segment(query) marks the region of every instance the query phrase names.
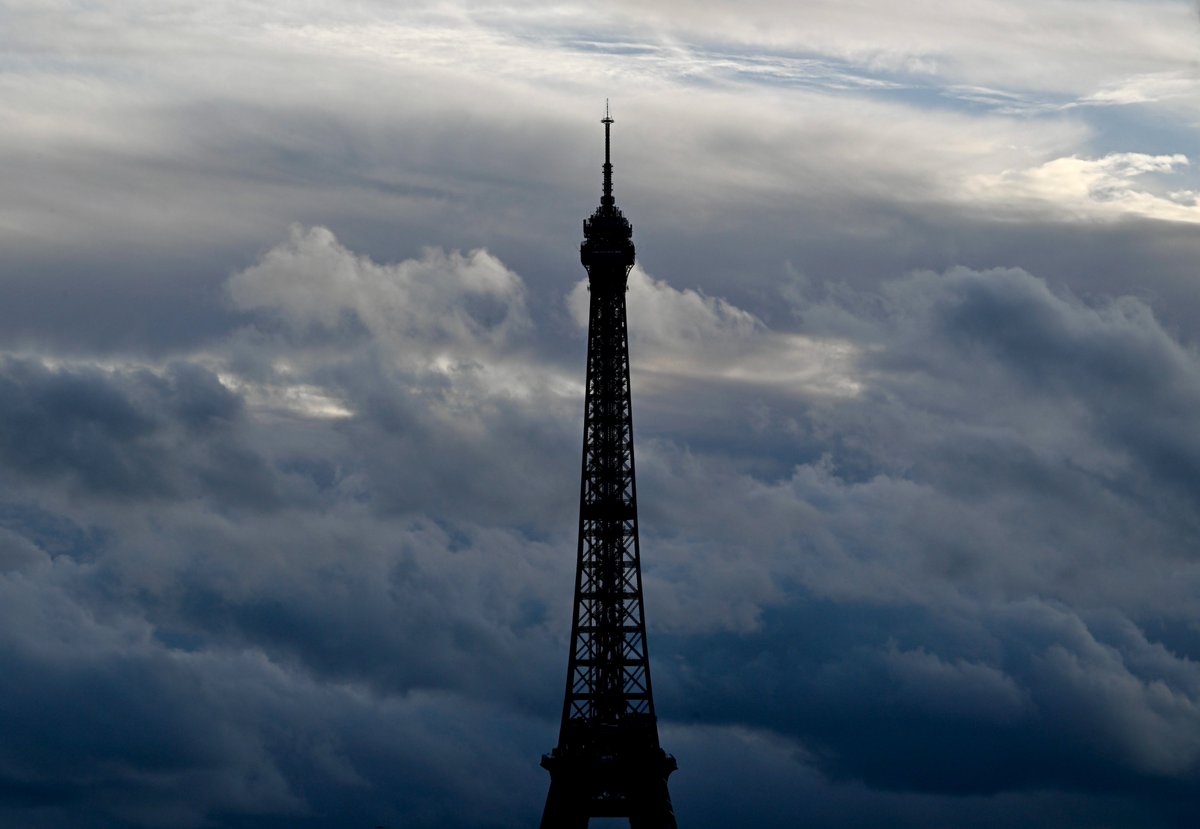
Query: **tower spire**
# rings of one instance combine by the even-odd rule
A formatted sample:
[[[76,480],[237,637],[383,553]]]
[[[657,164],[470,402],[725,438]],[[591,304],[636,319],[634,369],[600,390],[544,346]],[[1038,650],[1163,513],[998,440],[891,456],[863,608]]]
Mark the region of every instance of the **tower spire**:
[[[610,130],[613,120],[610,115],[608,98],[606,101],[606,112],[602,122],[605,127],[605,160],[603,168],[603,195],[601,201],[603,207],[612,208],[615,203],[612,193],[612,175]]]

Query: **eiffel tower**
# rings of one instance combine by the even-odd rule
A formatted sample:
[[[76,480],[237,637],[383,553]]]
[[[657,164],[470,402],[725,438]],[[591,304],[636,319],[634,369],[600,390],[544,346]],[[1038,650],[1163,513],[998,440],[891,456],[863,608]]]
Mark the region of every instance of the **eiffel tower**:
[[[613,121],[606,108],[603,192],[597,211],[584,221],[581,260],[589,279],[590,303],[576,580],[566,687],[558,745],[540,761],[552,777],[540,829],[585,829],[591,817],[626,817],[632,829],[675,829],[676,821],[666,780],[678,765],[660,746],[650,678],[640,564],[626,311],[627,278],[635,257],[631,226],[613,200],[610,132]]]

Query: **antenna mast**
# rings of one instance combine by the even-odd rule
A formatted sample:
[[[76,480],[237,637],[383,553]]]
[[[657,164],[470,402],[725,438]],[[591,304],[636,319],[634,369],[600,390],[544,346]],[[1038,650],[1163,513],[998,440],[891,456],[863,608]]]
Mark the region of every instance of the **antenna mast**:
[[[612,174],[610,128],[613,122],[609,110],[609,104],[606,98],[606,113],[602,121],[605,127],[605,160],[603,168],[603,195],[600,203],[605,207],[613,207],[615,203],[612,193]]]

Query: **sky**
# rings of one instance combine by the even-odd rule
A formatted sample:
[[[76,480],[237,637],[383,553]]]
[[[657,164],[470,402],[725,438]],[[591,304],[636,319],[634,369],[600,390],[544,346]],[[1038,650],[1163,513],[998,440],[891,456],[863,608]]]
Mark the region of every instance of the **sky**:
[[[533,827],[549,783],[537,761],[558,739],[573,582],[588,292],[576,245],[600,194],[605,99],[612,103],[614,188],[638,248],[627,294],[648,639],[662,742],[680,763],[670,787],[681,826],[1157,829],[1193,825],[1200,794],[1200,5],[1178,0],[748,0],[744,2],[232,2],[0,1],[0,826],[28,829]]]

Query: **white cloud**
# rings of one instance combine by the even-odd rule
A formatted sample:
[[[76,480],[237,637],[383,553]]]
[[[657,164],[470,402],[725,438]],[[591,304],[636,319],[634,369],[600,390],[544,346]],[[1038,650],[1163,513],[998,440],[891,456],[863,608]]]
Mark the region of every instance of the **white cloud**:
[[[229,283],[229,293],[238,309],[264,311],[281,317],[297,334],[315,326],[330,331],[346,323],[348,314],[372,336],[391,344],[401,360],[415,344],[424,350],[444,351],[454,357],[466,357],[505,345],[529,327],[521,280],[486,251],[476,250],[466,255],[428,249],[423,258],[384,267],[345,249],[327,228],[293,226],[290,239],[264,254],[259,263],[233,276]]]
[[[322,388],[321,366],[331,367],[346,357],[337,347],[358,342],[361,352],[383,360],[391,371],[415,372],[446,378],[450,384],[439,393],[443,404],[470,409],[488,395],[528,396],[535,389],[571,393],[577,388],[550,371],[530,370],[516,354],[531,332],[523,281],[486,250],[464,253],[427,249],[421,258],[383,265],[345,249],[327,228],[292,226],[289,240],[267,251],[256,264],[231,276],[226,288],[234,307],[284,324],[287,342],[277,342],[268,370],[250,378],[227,363],[219,369],[228,384],[244,392],[251,404],[323,417],[342,417],[352,412],[352,407],[336,389]],[[262,353],[262,346],[248,343],[244,346]]]
[[[774,332],[752,314],[720,298],[707,296],[690,287],[680,290],[650,276],[637,265],[629,275],[628,310],[631,350],[634,354],[633,371],[643,375],[660,375],[664,378],[686,378],[700,382],[726,380],[788,389],[790,393],[840,397],[855,395],[862,389],[855,363],[860,350],[847,340]],[[586,329],[589,295],[586,280],[577,283],[568,298],[568,306],[577,325]]]
[[[1075,104],[1160,103],[1184,110],[1196,96],[1194,18],[1172,5],[1123,2],[1015,4],[976,0],[968,4],[917,3],[901,12],[872,3],[754,4],[735,13],[712,3],[679,15],[638,7],[612,10],[435,4],[413,7],[304,5],[304,12],[221,3],[200,13],[186,4],[77,9],[78,14],[50,15],[32,3],[14,13],[24,21],[0,35],[29,67],[0,81],[0,107],[8,117],[0,148],[15,171],[0,202],[0,233],[25,245],[115,245],[152,235],[209,246],[214,239],[259,240],[291,221],[334,224],[331,214],[366,221],[385,214],[402,223],[471,224],[454,202],[474,198],[506,232],[529,233],[529,209],[512,203],[514,181],[562,191],[573,167],[564,167],[561,135],[579,136],[605,96],[616,92],[621,123],[640,124],[622,148],[620,174],[672,199],[652,209],[689,223],[699,216],[719,225],[730,211],[758,201],[822,200],[836,210],[845,199],[955,204],[971,176],[1034,168],[1050,159],[1088,154],[1093,132]],[[985,103],[984,111],[962,109],[962,98]],[[320,77],[321,83],[295,84],[296,77]],[[1104,148],[1136,154],[1143,147]]]
[[[966,181],[967,201],[986,205],[1000,215],[1025,215],[1029,210],[1045,212],[1056,218],[1078,219],[1136,217],[1195,223],[1200,222],[1200,209],[1194,192],[1144,188],[1138,186],[1142,177],[1170,174],[1189,165],[1188,157],[1180,154],[1154,156],[1142,153],[1112,153],[1096,160],[1074,156],[1054,159],[1032,168],[1006,171],[998,174],[979,174]]]
[[[1102,0],[1084,5],[1066,0],[1043,2],[1004,2],[1000,0],[972,0],[950,4],[927,0],[906,4],[902,9],[872,0],[818,0],[801,5],[773,0],[758,0],[732,7],[719,3],[659,3],[651,10],[627,0],[620,4],[632,20],[651,18],[661,28],[701,41],[735,42],[750,47],[836,56],[867,70],[938,78],[947,83],[963,83],[1081,95],[1117,78],[1164,67],[1188,68],[1198,40],[1194,17],[1182,3],[1146,3],[1133,0]]]

